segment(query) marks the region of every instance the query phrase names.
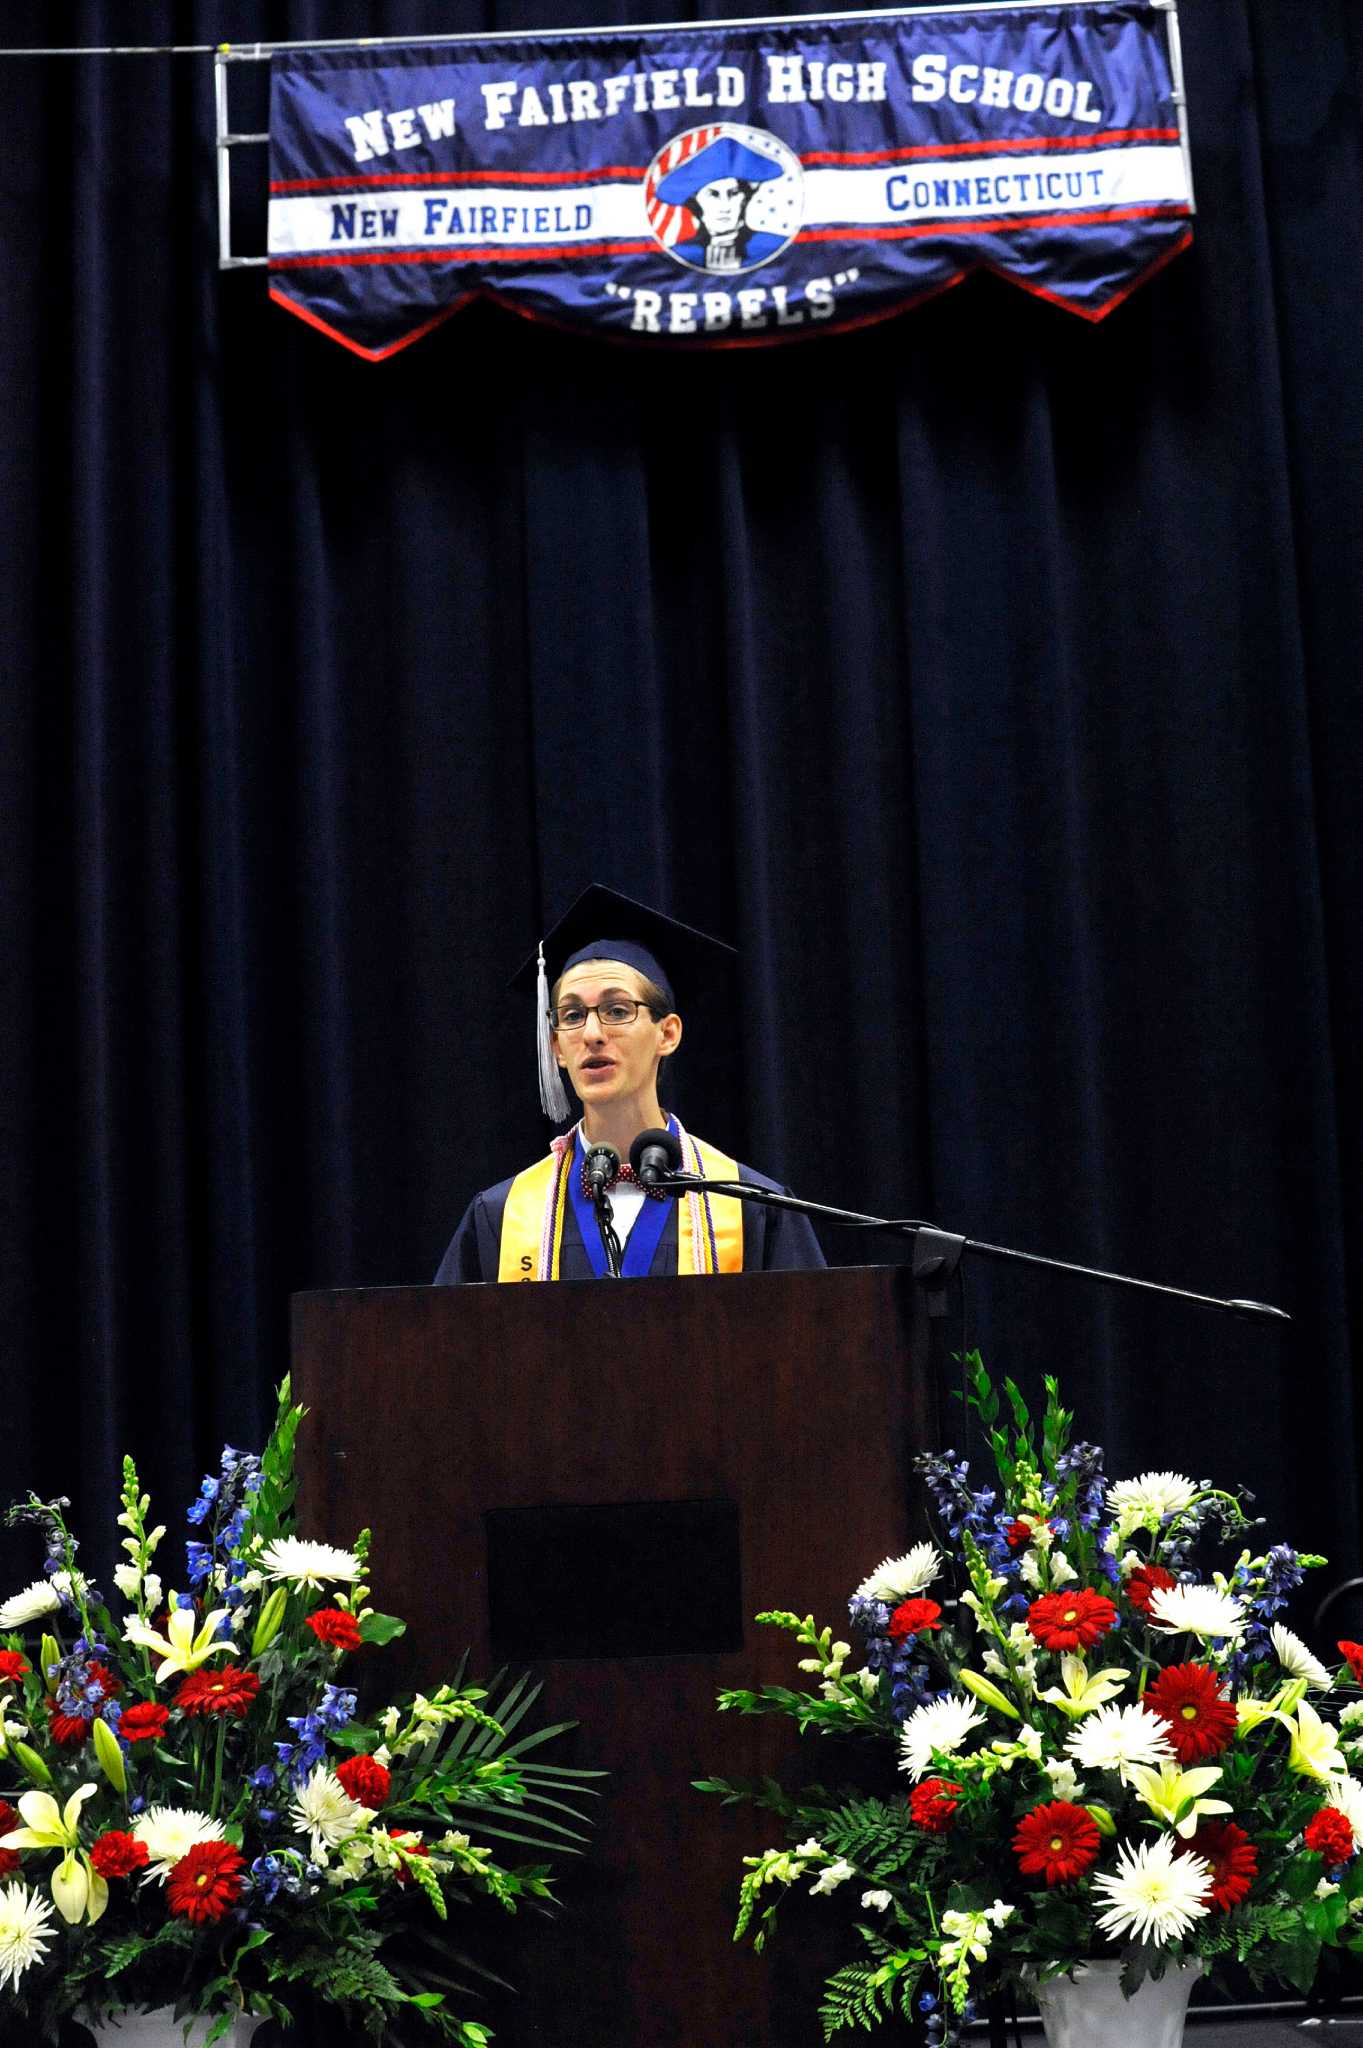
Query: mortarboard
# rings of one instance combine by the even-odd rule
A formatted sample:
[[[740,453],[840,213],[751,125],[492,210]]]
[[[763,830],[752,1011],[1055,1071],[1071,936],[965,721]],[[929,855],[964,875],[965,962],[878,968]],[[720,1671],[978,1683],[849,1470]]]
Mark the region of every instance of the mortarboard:
[[[715,181],[731,177],[750,184],[765,182],[786,175],[783,166],[769,157],[760,155],[733,137],[721,136],[668,173],[657,185],[656,197],[666,205],[686,205],[701,188]]]
[[[736,956],[735,949],[724,942],[604,886],[595,883],[582,892],[512,977],[509,987],[521,993],[536,992],[536,1024],[541,1102],[546,1114],[558,1122],[567,1118],[569,1106],[550,1041],[549,988],[570,967],[592,959],[619,959],[656,984],[675,1008],[678,987],[686,997],[696,993]]]

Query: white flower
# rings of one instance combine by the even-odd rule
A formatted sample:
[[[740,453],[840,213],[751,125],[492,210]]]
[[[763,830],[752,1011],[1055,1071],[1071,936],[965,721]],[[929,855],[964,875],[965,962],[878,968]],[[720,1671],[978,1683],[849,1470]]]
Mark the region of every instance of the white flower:
[[[1094,1878],[1094,1889],[1110,1901],[1109,1909],[1098,1917],[1098,1924],[1112,1940],[1129,1935],[1160,1946],[1187,1933],[1194,1922],[1208,1912],[1212,1870],[1204,1858],[1185,1851],[1176,1855],[1173,1836],[1161,1835],[1133,1850],[1128,1843],[1119,1847],[1117,1873]]]
[[[1079,1575],[1062,1550],[1055,1550],[1050,1557],[1050,1582],[1053,1589],[1057,1589],[1063,1585],[1076,1579]]]
[[[0,1631],[9,1632],[19,1630],[32,1621],[59,1610],[61,1603],[58,1590],[64,1583],[69,1590],[69,1574],[60,1573],[48,1578],[35,1580],[0,1606]]]
[[[1126,1777],[1155,1816],[1186,1840],[1195,1832],[1201,1814],[1231,1813],[1234,1809],[1227,1802],[1201,1796],[1223,1776],[1220,1766],[1185,1770],[1176,1763],[1165,1761],[1157,1769],[1140,1765],[1129,1765]]]
[[[360,1576],[360,1562],[353,1553],[327,1544],[291,1537],[280,1537],[271,1542],[262,1553],[261,1564],[267,1577],[301,1585],[319,1587],[324,1583],[355,1582]]]
[[[1340,1713],[1338,1719],[1338,1725],[1342,1730],[1355,1727],[1363,1722],[1363,1699],[1349,1703]]]
[[[811,1895],[829,1894],[839,1885],[855,1874],[854,1866],[844,1859],[839,1859],[826,1867],[811,1887]]]
[[[134,1837],[146,1844],[149,1857],[148,1874],[163,1882],[174,1864],[181,1860],[196,1843],[224,1839],[224,1824],[196,1810],[157,1805],[150,1808],[135,1821],[132,1830]]]
[[[17,1985],[20,1976],[35,1963],[41,1961],[52,1938],[52,1912],[48,1903],[16,1879],[0,1889],[0,1991],[8,1985]]]
[[[996,1928],[1001,1927],[1012,1917],[1016,1910],[1015,1905],[996,1899],[991,1907],[986,1909],[986,1918],[990,1920]]]
[[[1237,1640],[1245,1629],[1244,1609],[1239,1601],[1210,1585],[1180,1585],[1155,1589],[1150,1600],[1150,1616],[1152,1624],[1171,1632],[1187,1632],[1209,1639]]]
[[[320,1762],[314,1768],[308,1779],[296,1791],[292,1808],[295,1832],[310,1834],[313,1861],[325,1863],[328,1851],[366,1826],[373,1813],[350,1798],[337,1778]]]
[[[1141,1706],[1109,1704],[1084,1717],[1066,1743],[1066,1750],[1083,1768],[1115,1770],[1124,1783],[1130,1783],[1129,1770],[1132,1765],[1157,1764],[1175,1756],[1164,1721]]]
[[[1108,1489],[1107,1502],[1123,1541],[1135,1529],[1143,1526],[1157,1529],[1165,1517],[1182,1512],[1197,1498],[1198,1489],[1195,1483],[1182,1475],[1169,1471],[1151,1471],[1133,1479],[1117,1482]]]
[[[1081,1786],[1072,1763],[1064,1759],[1053,1759],[1045,1762],[1042,1767],[1050,1782],[1053,1795],[1057,1799],[1077,1804],[1081,1795]]]
[[[821,1858],[825,1853],[817,1838],[811,1837],[795,1848],[794,1855],[801,1858]]]
[[[1356,1843],[1363,1843],[1363,1786],[1350,1775],[1333,1775],[1324,1789],[1327,1804],[1337,1807],[1347,1818],[1353,1830]]]
[[[1273,1647],[1281,1665],[1290,1678],[1305,1680],[1309,1688],[1329,1689],[1333,1682],[1331,1673],[1315,1658],[1301,1638],[1281,1624],[1274,1623],[1270,1631]]]
[[[134,1616],[124,1622],[124,1635],[128,1641],[156,1652],[161,1659],[156,1672],[157,1683],[164,1683],[169,1676],[190,1673],[199,1669],[216,1653],[232,1654],[237,1648],[230,1635],[219,1634],[222,1623],[227,1622],[230,1630],[230,1611],[226,1606],[209,1611],[200,1621],[194,1609],[175,1606],[170,1611],[165,1635],[157,1633],[151,1625]]]
[[[136,1600],[142,1582],[141,1575],[135,1566],[125,1563],[118,1563],[113,1570],[113,1578],[118,1591],[128,1600]]]
[[[885,1559],[857,1588],[853,1598],[874,1600],[893,1605],[922,1592],[938,1575],[941,1559],[936,1547],[929,1541],[914,1546],[902,1556]]]
[[[1042,1586],[1042,1562],[1039,1554],[1030,1545],[1023,1555],[1020,1566],[1020,1575],[1024,1583],[1034,1591]]]
[[[892,1904],[892,1894],[887,1890],[868,1890],[862,1894],[860,1903],[864,1910],[886,1911]]]
[[[946,1696],[916,1708],[901,1728],[901,1767],[917,1782],[929,1771],[934,1750],[949,1755],[957,1752],[971,1730],[984,1724],[985,1717],[972,1700]]]

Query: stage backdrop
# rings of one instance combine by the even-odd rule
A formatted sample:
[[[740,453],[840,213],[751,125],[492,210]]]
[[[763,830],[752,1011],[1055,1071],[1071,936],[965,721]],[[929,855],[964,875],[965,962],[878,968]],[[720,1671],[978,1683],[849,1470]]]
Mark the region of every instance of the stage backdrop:
[[[902,319],[806,348],[663,355],[557,334],[482,305],[376,371],[269,305],[264,274],[218,275],[207,60],[2,61],[0,754],[3,1486],[64,1490],[107,1532],[118,1447],[139,1444],[166,1521],[221,1440],[255,1440],[284,1362],[290,1289],[423,1280],[472,1192],[540,1151],[529,1018],[503,986],[548,916],[593,876],[663,904],[741,947],[736,990],[694,1025],[679,1107],[696,1128],[813,1195],[1291,1308],[1289,1337],[982,1268],[970,1274],[969,1336],[1030,1383],[1050,1368],[1127,1468],[1163,1464],[1249,1480],[1281,1532],[1358,1565],[1358,1419],[1349,1348],[1359,1273],[1359,676],[1363,663],[1363,181],[1358,148],[1363,26],[1353,0],[1192,0],[1183,13],[1199,215],[1194,246],[1096,328],[987,276]],[[12,5],[4,37],[49,42],[531,28],[625,18],[650,0],[397,4]],[[263,248],[264,189],[240,239]],[[32,1566],[8,1540],[6,1584]]]

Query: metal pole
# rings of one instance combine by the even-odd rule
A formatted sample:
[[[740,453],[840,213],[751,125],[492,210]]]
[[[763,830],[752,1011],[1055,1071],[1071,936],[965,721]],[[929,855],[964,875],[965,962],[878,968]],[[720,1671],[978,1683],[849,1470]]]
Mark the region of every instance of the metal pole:
[[[1177,0],[1150,0],[1153,6],[1166,14],[1166,32],[1171,76],[1172,98],[1176,109],[1182,154],[1188,190],[1190,211],[1196,213],[1186,95]]]

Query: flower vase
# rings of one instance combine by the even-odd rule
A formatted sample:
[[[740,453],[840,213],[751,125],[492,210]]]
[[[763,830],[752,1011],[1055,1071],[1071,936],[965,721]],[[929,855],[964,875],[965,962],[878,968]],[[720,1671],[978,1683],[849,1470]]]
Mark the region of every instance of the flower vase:
[[[103,2019],[87,2019],[85,2025],[100,2048],[202,2048],[214,2023],[212,2017],[195,2018],[189,2022],[190,2030],[186,2038],[186,2017],[176,2018],[171,2006],[140,2012],[127,2010]],[[263,2018],[251,2015],[235,2016],[213,2048],[247,2048],[257,2028],[263,2024]]]
[[[1119,1961],[1100,1961],[1077,1965],[1072,1976],[1057,1976],[1035,1988],[1048,2048],[1181,2048],[1189,1998],[1203,1966],[1197,1960],[1169,1967],[1159,1981],[1146,1977],[1129,2000],[1123,1995],[1120,1979],[1122,1966]]]

